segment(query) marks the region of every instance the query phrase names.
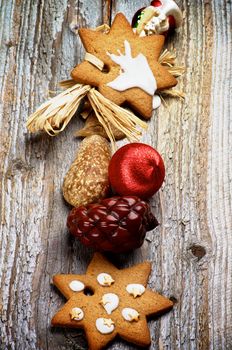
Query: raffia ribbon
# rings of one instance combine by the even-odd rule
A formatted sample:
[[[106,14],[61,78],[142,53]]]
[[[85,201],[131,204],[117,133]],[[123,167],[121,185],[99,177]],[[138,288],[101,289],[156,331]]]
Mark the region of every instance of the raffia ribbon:
[[[99,122],[105,130],[107,135],[113,144],[115,143],[114,134],[112,130],[112,125],[125,134],[129,141],[133,141],[138,140],[142,132],[136,127],[147,128],[147,124],[136,116],[130,111],[117,105],[102,95],[94,88],[89,85],[78,84],[72,80],[67,80],[60,83],[60,87],[67,89],[40,106],[33,114],[29,116],[26,126],[30,132],[45,131],[50,135],[54,136],[62,132],[75,114],[80,106],[82,100],[86,98],[88,99],[92,109],[93,109]],[[171,74],[177,77],[183,74],[184,68],[175,65],[176,54],[165,50],[159,59],[159,63],[164,65]],[[100,70],[104,70],[104,63],[99,59],[90,53],[86,53],[85,59],[96,66]],[[176,89],[170,89],[159,93],[169,96],[183,98],[184,94]],[[106,24],[96,28],[96,31],[108,32],[109,28]]]
[[[137,128],[137,125],[145,129],[147,128],[147,124],[136,116],[131,112],[117,105],[102,95],[94,88],[89,85],[75,84],[74,86],[72,80],[68,81],[65,81],[63,85],[67,86],[72,85],[68,88],[65,91],[41,105],[37,111],[30,116],[27,122],[27,127],[30,132],[36,132],[42,130],[46,131],[49,135],[54,136],[63,131],[76,112],[83,98],[87,97],[100,123],[104,128],[108,137],[113,144],[115,141],[114,136],[111,128],[111,124],[123,132],[130,141],[138,140],[141,133]]]
[[[85,57],[84,59],[92,64],[97,68],[102,71],[103,71],[104,66],[104,62],[100,60],[100,59],[93,55],[87,52],[86,51]]]

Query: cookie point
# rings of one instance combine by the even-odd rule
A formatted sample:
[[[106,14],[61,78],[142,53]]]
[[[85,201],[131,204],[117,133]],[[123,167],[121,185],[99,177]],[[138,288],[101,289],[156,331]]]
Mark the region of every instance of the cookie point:
[[[61,275],[55,275],[52,277],[52,281],[55,286],[57,282],[58,282]]]
[[[114,29],[115,26],[119,28],[123,28],[121,27],[125,26],[124,30],[126,30],[126,28],[131,30],[132,34],[133,33],[133,29],[132,29],[130,24],[126,17],[122,12],[118,12],[114,18],[111,28],[111,32],[113,28]]]
[[[58,325],[56,314],[55,314],[51,320],[51,324],[53,328],[54,327]]]

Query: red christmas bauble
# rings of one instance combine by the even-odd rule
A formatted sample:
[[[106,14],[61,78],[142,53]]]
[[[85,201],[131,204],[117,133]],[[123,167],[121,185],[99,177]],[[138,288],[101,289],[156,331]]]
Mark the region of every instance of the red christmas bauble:
[[[141,143],[132,143],[124,146],[115,153],[112,158],[109,165],[109,180],[113,189],[117,194],[124,195],[130,195],[137,196],[142,199],[147,199],[159,190],[164,180],[165,174],[165,169],[163,160],[159,153],[155,149],[148,145]]]
[[[172,32],[175,30],[176,26],[175,18],[171,15],[168,16],[169,26],[169,30],[167,31]]]
[[[151,6],[157,7],[162,6],[162,5],[161,1],[157,0],[155,0],[151,2]]]

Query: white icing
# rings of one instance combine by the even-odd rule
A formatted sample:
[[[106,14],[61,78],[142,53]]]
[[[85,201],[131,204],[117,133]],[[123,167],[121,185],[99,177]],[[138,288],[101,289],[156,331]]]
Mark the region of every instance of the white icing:
[[[125,51],[125,56],[118,50],[119,54],[118,56],[114,54],[107,53],[112,60],[121,67],[121,72],[117,78],[106,85],[118,91],[124,91],[128,89],[137,87],[141,89],[153,97],[157,89],[157,83],[146,57],[142,54],[140,54],[134,58],[132,56],[130,43],[126,40],[124,41]]]
[[[97,276],[97,280],[100,285],[105,286],[112,286],[110,285],[114,283],[114,280],[111,275],[110,275],[106,273],[101,273]]]
[[[119,298],[116,294],[112,293],[106,293],[108,294],[104,294],[100,303],[101,303],[104,308],[109,315],[118,307],[119,303]]]
[[[70,315],[71,315],[71,319],[76,321],[80,321],[81,320],[84,318],[84,313],[82,309],[77,307],[76,307],[72,309]]]
[[[139,313],[134,309],[132,308],[124,308],[122,311],[122,315],[125,320],[130,322],[134,321],[138,321],[139,317]]]
[[[128,285],[127,285],[126,289],[128,293],[134,296],[135,299],[137,296],[141,296],[145,291],[145,287],[143,285],[139,284],[130,284]]]
[[[136,87],[140,88],[146,92],[150,95],[153,95],[157,88],[156,81],[154,76],[149,65],[145,56],[141,54],[134,58],[132,57],[130,44],[126,39],[124,43],[125,47],[125,56],[119,50],[119,56],[113,54],[107,53],[112,60],[121,67],[122,71],[120,75],[113,81],[108,83],[107,85],[112,88],[118,91],[124,91],[128,89]]]
[[[153,110],[159,108],[161,104],[161,99],[158,95],[154,95],[153,97],[152,104]]]
[[[111,319],[99,318],[96,321],[96,327],[99,332],[103,334],[109,334],[113,332],[115,328],[114,323]]]
[[[84,290],[85,286],[82,282],[77,280],[74,280],[70,282],[69,285],[70,289],[75,292],[78,292]]]

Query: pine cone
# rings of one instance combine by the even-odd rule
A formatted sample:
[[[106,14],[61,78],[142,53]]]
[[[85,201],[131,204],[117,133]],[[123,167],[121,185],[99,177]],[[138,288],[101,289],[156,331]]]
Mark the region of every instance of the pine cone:
[[[71,233],[75,236],[85,245],[99,251],[108,251],[116,253],[128,252],[141,246],[144,240],[146,232],[155,228],[159,224],[151,212],[148,204],[136,197],[132,196],[125,196],[123,197],[114,197],[102,200],[100,203],[73,208],[68,217],[67,221],[67,225]]]

